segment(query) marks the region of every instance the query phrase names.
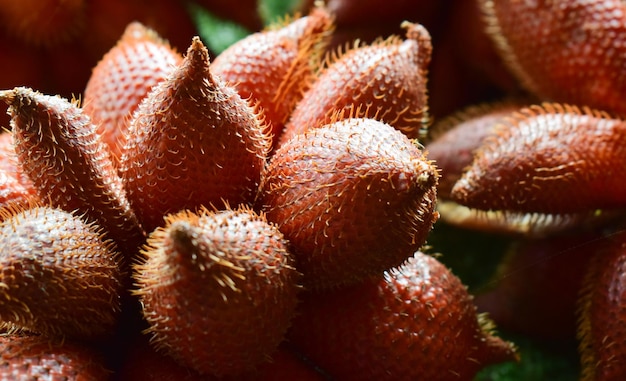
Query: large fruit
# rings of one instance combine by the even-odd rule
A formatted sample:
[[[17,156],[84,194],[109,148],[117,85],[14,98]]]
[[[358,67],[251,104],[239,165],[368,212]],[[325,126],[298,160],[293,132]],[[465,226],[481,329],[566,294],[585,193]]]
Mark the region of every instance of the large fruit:
[[[148,330],[158,349],[170,354],[182,364],[202,373],[220,376],[239,374],[252,369],[266,360],[276,350],[288,327],[296,307],[300,275],[296,270],[282,234],[261,216],[246,208],[216,212],[202,211],[198,214],[185,211],[167,217],[167,224],[153,232],[144,251],[145,261],[136,267],[137,293],[142,302],[144,316],[150,326]]]
[[[208,51],[199,38],[194,38],[182,63],[151,91],[137,109],[129,127],[119,169],[131,203],[146,230],[151,231],[162,224],[164,215],[189,208],[212,205],[219,208],[226,204],[235,205],[253,202],[270,145],[270,139],[264,126],[246,100],[242,99],[232,87],[224,83],[210,72]]]
[[[298,268],[304,273],[306,287],[321,288],[358,282],[365,277],[381,273],[388,268],[398,265],[413,254],[424,242],[438,216],[435,207],[438,174],[435,167],[426,159],[417,144],[389,125],[372,119],[354,118],[333,123],[296,136],[278,149],[272,158],[260,187],[257,206],[265,212],[269,220],[277,224],[290,242],[298,261]]]
[[[516,359],[515,347],[490,333],[489,323],[485,317],[477,316],[471,297],[459,279],[433,257],[418,252],[403,266],[387,273],[382,277],[368,280],[360,284],[323,293],[310,293],[305,295],[289,335],[289,340],[313,361],[337,380],[469,380],[485,365]]]

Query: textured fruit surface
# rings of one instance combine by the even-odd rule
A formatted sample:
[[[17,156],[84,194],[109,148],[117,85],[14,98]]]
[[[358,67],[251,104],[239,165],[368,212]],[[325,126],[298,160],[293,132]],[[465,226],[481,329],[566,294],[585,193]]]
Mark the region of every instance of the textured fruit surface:
[[[418,252],[400,268],[387,272],[384,276],[330,292],[305,295],[289,334],[289,340],[314,362],[336,379],[365,380],[469,380],[485,365],[516,359],[515,347],[489,333],[486,323],[481,323],[471,299],[463,283],[433,257]]]
[[[235,90],[210,72],[208,51],[198,37],[194,39],[181,65],[153,89],[140,105],[131,122],[120,165],[120,172],[131,203],[146,230],[150,231],[163,224],[163,216],[188,208],[192,209],[204,205],[219,208],[227,204],[236,205],[253,201],[271,142],[264,126],[248,103],[237,94]]]
[[[280,134],[291,112],[314,77],[325,46],[324,42],[330,34],[332,23],[331,17],[322,7],[312,10],[310,15],[296,19],[287,24],[273,27],[253,34],[234,44],[217,56],[211,65],[213,75],[220,76],[222,80],[234,85],[240,95],[244,98],[249,98],[260,105],[267,122],[272,126],[271,133],[276,139]]]
[[[418,24],[406,23],[407,37],[404,41],[396,37],[351,49],[331,60],[296,106],[278,142],[281,146],[295,135],[303,132],[310,128],[319,127],[337,119],[338,115],[344,118],[353,117],[363,117],[374,118],[389,124],[402,131],[413,139],[417,137],[427,116],[427,95],[426,90],[427,70],[432,50],[430,35],[424,27]]]
[[[107,148],[96,133],[96,128],[77,105],[61,97],[44,95],[27,88],[20,87],[0,92],[0,99],[8,104],[12,120],[11,124],[15,149],[20,167],[33,183],[40,199],[69,212],[78,211],[104,228],[107,235],[115,241],[119,249],[130,256],[144,240],[144,234],[126,198],[121,181],[114,168]]]
[[[581,295],[579,307],[579,323],[578,330],[582,369],[581,379],[586,381],[597,380],[619,380],[626,379],[626,235],[621,232],[615,235],[610,246],[602,248],[593,259]]]
[[[9,131],[0,132],[0,209],[9,205],[20,204],[24,205],[28,204],[30,200],[35,201],[37,198],[34,186],[28,177],[23,173],[18,165],[11,134]]]
[[[433,140],[425,145],[429,158],[435,162],[440,171],[441,176],[438,189],[438,198],[449,199],[450,190],[461,176],[466,167],[472,163],[475,151],[480,147],[485,139],[489,135],[500,120],[522,108],[524,104],[520,101],[511,101],[491,104],[483,104],[470,106],[439,121],[428,130]]]
[[[296,307],[300,275],[294,267],[294,262],[287,250],[287,243],[280,232],[263,217],[246,208],[216,212],[202,211],[198,214],[185,211],[167,217],[167,224],[151,234],[144,252],[145,262],[136,266],[137,295],[141,298],[144,316],[149,325],[148,332],[157,348],[177,359],[180,363],[204,374],[221,375],[235,375],[252,369],[269,358],[283,338]]]
[[[623,68],[626,63],[626,6],[621,0],[596,1],[575,0],[534,2],[506,0],[481,0],[489,32],[498,47],[502,57],[525,87],[542,98],[553,101],[587,106],[625,115],[626,108],[621,96],[626,90],[626,75]]]
[[[182,56],[171,48],[156,32],[137,22],[128,25],[117,44],[106,53],[94,68],[85,89],[83,99],[83,109],[97,127],[97,131],[110,148],[115,164],[120,159],[123,142],[123,137],[133,113],[141,101],[154,86],[168,75],[182,60]]]
[[[48,335],[77,337],[82,339],[101,338],[114,330],[120,310],[120,296],[123,279],[119,265],[119,255],[114,251],[110,241],[104,241],[101,232],[93,225],[85,223],[78,217],[62,210],[46,207],[35,207],[24,211],[10,209],[2,211],[4,221],[0,225],[0,321],[0,326],[38,332]]]
[[[623,162],[626,155],[626,123],[622,120],[612,118],[604,112],[558,104],[545,104],[522,109],[511,122],[501,124],[496,134],[491,136],[477,152],[476,157],[470,167],[453,187],[451,196],[455,201],[470,207],[485,210],[505,210],[521,212],[556,213],[574,213],[626,205],[626,167]]]
[[[423,243],[438,215],[435,211],[437,172],[416,144],[391,126],[375,120],[354,118],[333,123],[298,135],[277,150],[273,156],[261,184],[257,206],[265,212],[269,221],[276,223],[289,241],[297,258],[298,268],[304,273],[306,286],[316,288],[357,282],[367,276],[381,273],[388,268],[399,264],[414,253]]]
[[[9,334],[2,334],[0,338],[0,379],[7,380],[80,380],[105,381],[110,379],[111,371],[106,368],[101,354],[94,350],[81,344],[70,343],[69,341],[53,342],[42,336],[32,336]]]

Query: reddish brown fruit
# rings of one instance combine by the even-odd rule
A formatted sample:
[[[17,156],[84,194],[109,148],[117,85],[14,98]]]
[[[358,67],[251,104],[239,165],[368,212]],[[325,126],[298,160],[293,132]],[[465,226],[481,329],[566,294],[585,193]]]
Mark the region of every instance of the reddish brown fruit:
[[[15,148],[21,170],[32,180],[40,199],[69,212],[77,211],[104,228],[107,235],[115,241],[121,251],[128,256],[133,255],[144,240],[144,234],[126,198],[121,181],[114,168],[107,148],[96,133],[96,128],[76,104],[60,97],[44,95],[27,88],[16,88],[0,92],[0,99],[9,104],[9,111],[12,116],[12,125]]]
[[[141,101],[155,85],[165,78],[182,60],[182,56],[173,50],[166,41],[160,38],[156,32],[137,22],[129,24],[117,44],[109,51],[104,56],[95,67],[84,91],[83,104],[83,109],[97,127],[97,131],[111,150],[114,163],[117,164],[123,147],[123,138],[132,115]]]
[[[477,315],[471,298],[462,282],[432,257],[418,252],[400,268],[386,273],[384,277],[366,280],[362,283],[330,292],[305,295],[289,334],[289,340],[305,354],[336,379],[367,380],[469,380],[482,368],[490,364],[518,359],[513,345],[492,335],[486,318]]]
[[[422,25],[407,23],[403,24],[407,30],[407,39],[403,41],[397,37],[352,49],[345,53],[333,58],[295,108],[279,141],[279,145],[285,144],[290,138],[311,128],[320,127],[338,118],[365,117],[377,119],[393,126],[412,138],[416,138],[422,128],[427,117],[427,95],[426,91],[427,71],[432,49],[429,33]]]
[[[0,0],[0,22],[8,34],[12,35],[21,42],[38,46],[43,45],[49,47],[70,40],[79,34],[86,24],[85,13],[86,2],[82,0],[24,0],[20,1],[6,0]]]
[[[472,163],[475,151],[481,146],[486,137],[490,135],[495,126],[507,116],[522,108],[526,103],[519,101],[512,100],[497,103],[473,105],[465,108],[439,121],[428,130],[431,140],[426,146],[429,158],[436,162],[441,174],[438,190],[438,198],[448,199],[452,187],[461,176],[466,167]]]
[[[601,249],[594,258],[589,269],[581,295],[579,307],[579,322],[578,331],[582,370],[581,380],[589,381],[612,380],[621,380],[626,378],[626,276],[626,235],[621,232],[613,237],[610,247]]]
[[[626,115],[626,106],[622,96],[626,91],[626,73],[623,69],[626,65],[626,5],[621,0],[610,0],[601,2],[576,0],[536,2],[505,0],[481,0],[488,26],[488,31],[499,50],[501,56],[524,86],[539,97],[553,101],[587,106]]]
[[[0,209],[10,205],[26,205],[33,201],[37,201],[36,191],[33,184],[30,180],[21,170],[18,165],[13,143],[11,132],[5,131],[0,133]]]
[[[299,274],[293,266],[293,260],[287,251],[287,243],[280,232],[263,218],[245,207],[234,211],[209,212],[204,209],[199,215],[186,211],[166,217],[166,226],[158,228],[150,236],[144,252],[145,262],[136,266],[137,295],[141,298],[144,316],[149,325],[148,332],[157,348],[177,359],[180,363],[201,373],[219,376],[239,374],[250,370],[268,359],[281,342],[293,316],[297,302]]]
[[[67,341],[57,342],[52,341],[42,336],[30,336],[11,334],[0,335],[0,379],[7,380],[74,380],[106,381],[110,379],[112,372],[105,367],[105,362],[102,355],[93,349],[84,345],[72,343]]]
[[[102,231],[67,212],[47,207],[34,207],[26,210],[4,210],[0,227],[0,318],[0,326],[37,332],[50,336],[70,336],[82,339],[101,338],[113,332],[119,316],[123,277],[119,265],[119,255],[113,249],[111,242],[103,240]]]
[[[612,118],[605,113],[585,108],[581,110],[573,106],[554,104],[544,104],[523,109],[511,120],[505,124],[500,124],[497,133],[487,140],[485,144],[478,152],[472,165],[455,185],[451,194],[452,199],[466,206],[483,210],[500,210],[530,213],[571,213],[588,212],[598,209],[622,207],[626,204],[626,168],[623,164],[626,156],[626,121]]]
[[[304,274],[306,287],[319,288],[358,282],[365,277],[381,273],[390,267],[398,265],[413,254],[423,243],[438,215],[434,210],[438,173],[415,143],[389,125],[370,119],[347,119],[298,135],[277,150],[261,183],[257,204],[279,228],[291,243],[298,262],[298,267]]]
[[[313,80],[328,36],[332,27],[331,16],[322,8],[316,8],[307,16],[282,25],[253,34],[234,44],[219,55],[211,65],[212,73],[227,82],[233,84],[242,98],[250,98],[258,104],[263,111],[264,116],[272,128],[271,132],[275,139],[280,135],[293,109]]]
[[[210,72],[208,52],[198,37],[194,39],[182,64],[163,81],[144,99],[131,122],[120,165],[120,171],[130,200],[147,232],[163,224],[163,216],[180,210],[212,205],[219,208],[226,204],[235,205],[249,203],[253,201],[271,142],[254,110],[235,91]]]

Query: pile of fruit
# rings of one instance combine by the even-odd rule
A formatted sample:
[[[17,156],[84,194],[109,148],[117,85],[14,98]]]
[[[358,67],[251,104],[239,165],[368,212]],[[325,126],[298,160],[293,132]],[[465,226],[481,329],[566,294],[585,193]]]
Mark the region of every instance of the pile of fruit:
[[[356,2],[344,0],[298,4],[304,15],[290,16],[217,52],[207,48],[208,34],[196,35],[188,10],[176,1],[160,1],[145,15],[139,0],[122,5],[112,2],[45,2],[19,7],[0,4],[0,18],[33,20],[39,26],[23,34],[15,23],[7,26],[32,50],[61,53],[72,38],[95,54],[108,34],[99,23],[90,38],[76,39],[77,30],[117,8],[126,10],[125,29],[90,68],[77,101],[52,83],[64,77],[50,74],[51,82],[32,81],[27,75],[0,91],[10,119],[0,139],[0,373],[5,378],[136,379],[339,379],[410,379],[449,380],[500,379],[493,364],[519,364],[528,361],[514,343],[497,335],[495,327],[578,349],[582,377],[590,380],[621,379],[626,358],[623,234],[625,124],[623,114],[621,66],[626,13],[619,1],[591,5],[573,0],[541,5],[482,0],[454,3],[401,2],[380,8],[379,1]],[[455,267],[455,251],[466,261],[471,250],[496,253],[499,267],[485,289],[475,270],[488,262]],[[205,5],[254,29],[261,27],[255,6],[244,12],[207,0]],[[160,33],[157,13],[171,8],[182,28],[173,45],[169,32]],[[30,19],[23,16],[25,9],[38,9]],[[457,279],[448,265],[464,275]]]

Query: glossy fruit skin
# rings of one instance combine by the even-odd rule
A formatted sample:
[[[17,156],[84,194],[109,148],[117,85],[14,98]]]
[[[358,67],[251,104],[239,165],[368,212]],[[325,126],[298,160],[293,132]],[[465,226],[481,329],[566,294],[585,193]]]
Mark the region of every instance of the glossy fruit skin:
[[[40,199],[69,212],[79,211],[86,214],[89,221],[96,222],[105,229],[106,235],[115,241],[119,250],[129,257],[133,255],[145,238],[143,232],[122,188],[122,183],[113,166],[109,151],[96,132],[96,128],[88,117],[77,104],[58,96],[45,95],[28,88],[19,87],[1,92],[0,96],[9,106],[9,111],[12,116],[12,126],[14,146],[20,168],[32,182]]]
[[[15,334],[0,335],[0,379],[7,380],[46,380],[105,381],[110,379],[112,371],[106,368],[103,355],[88,346],[68,341],[51,341],[42,336],[34,336]]]
[[[311,11],[309,15],[295,19],[290,22],[270,27],[260,32],[255,33],[237,42],[218,55],[211,65],[212,73],[235,87],[242,98],[249,99],[259,107],[266,121],[270,125],[274,146],[296,104],[313,81],[333,25],[331,16],[324,8],[320,7]]]
[[[82,106],[83,110],[97,127],[97,131],[109,148],[111,152],[114,164],[118,164],[124,142],[123,141],[130,119],[142,100],[154,86],[162,80],[182,62],[182,56],[177,52],[153,30],[136,21],[129,24],[115,46],[106,53],[94,68],[84,91]]]
[[[483,210],[499,210],[529,213],[549,213],[558,214],[588,212],[598,209],[621,207],[626,203],[626,167],[622,164],[626,153],[626,147],[623,143],[626,133],[626,122],[600,111],[559,104],[535,105],[520,111],[513,120],[501,125],[499,129],[477,152],[473,163],[454,186],[451,193],[453,200],[470,207]]]
[[[252,203],[264,168],[271,141],[265,126],[253,109],[232,87],[224,83],[210,72],[209,53],[198,37],[194,38],[181,65],[153,89],[142,102],[131,120],[119,168],[128,197],[142,224],[148,232],[163,224],[163,218],[166,214],[202,206],[221,208],[226,206]]]
[[[85,222],[81,218],[62,210],[48,207],[34,206],[27,210],[11,209],[0,211],[3,216],[0,226],[0,283],[5,284],[0,293],[0,327],[26,330],[54,337],[71,337],[85,340],[102,339],[111,334],[117,326],[121,305],[120,298],[124,281],[124,277],[120,267],[120,257],[111,242],[104,239],[101,229]]]
[[[626,377],[626,255],[626,235],[619,230],[614,236],[607,238],[611,241],[609,245],[602,247],[593,259],[587,274],[579,302],[578,318],[579,316],[578,334],[582,368],[581,379],[598,381],[603,380],[618,380]]]
[[[622,115],[626,114],[622,95],[626,90],[626,77],[622,69],[626,63],[626,7],[622,1],[612,0],[599,2],[574,0],[551,2],[527,2],[507,0],[482,0],[481,5],[487,21],[487,30],[498,48],[501,56],[525,88],[542,99],[591,107]]]
[[[415,143],[390,125],[371,119],[354,118],[332,123],[296,136],[275,152],[260,185],[256,207],[266,213],[268,220],[276,224],[289,241],[297,258],[299,268],[304,274],[306,287],[317,289],[359,282],[365,277],[377,274],[401,263],[423,244],[438,215],[435,211],[437,172]]]
[[[365,117],[376,119],[389,124],[402,131],[411,138],[417,138],[427,118],[427,96],[426,87],[428,67],[432,51],[431,38],[427,30],[419,24],[405,23],[407,37],[404,41],[397,37],[392,37],[384,41],[378,41],[370,45],[356,47],[331,59],[296,106],[279,140],[279,146],[285,143],[294,136],[311,128],[316,128],[340,119]]]
[[[402,267],[385,273],[384,277],[369,279],[359,284],[323,293],[308,293],[303,296],[303,301],[288,337],[294,345],[335,379],[366,380],[469,380],[485,365],[516,359],[514,346],[490,335],[480,324],[471,297],[461,282],[433,257],[417,251]]]
[[[197,214],[186,211],[168,216],[166,226],[152,232],[144,251],[145,261],[135,266],[135,278],[138,286],[135,294],[140,298],[144,317],[149,325],[148,332],[157,349],[173,357],[181,364],[203,374],[217,376],[235,376],[254,369],[268,359],[276,350],[290,324],[298,301],[297,296],[300,289],[300,274],[294,267],[294,260],[289,253],[283,235],[263,217],[244,207],[237,210],[210,212],[204,210]]]

